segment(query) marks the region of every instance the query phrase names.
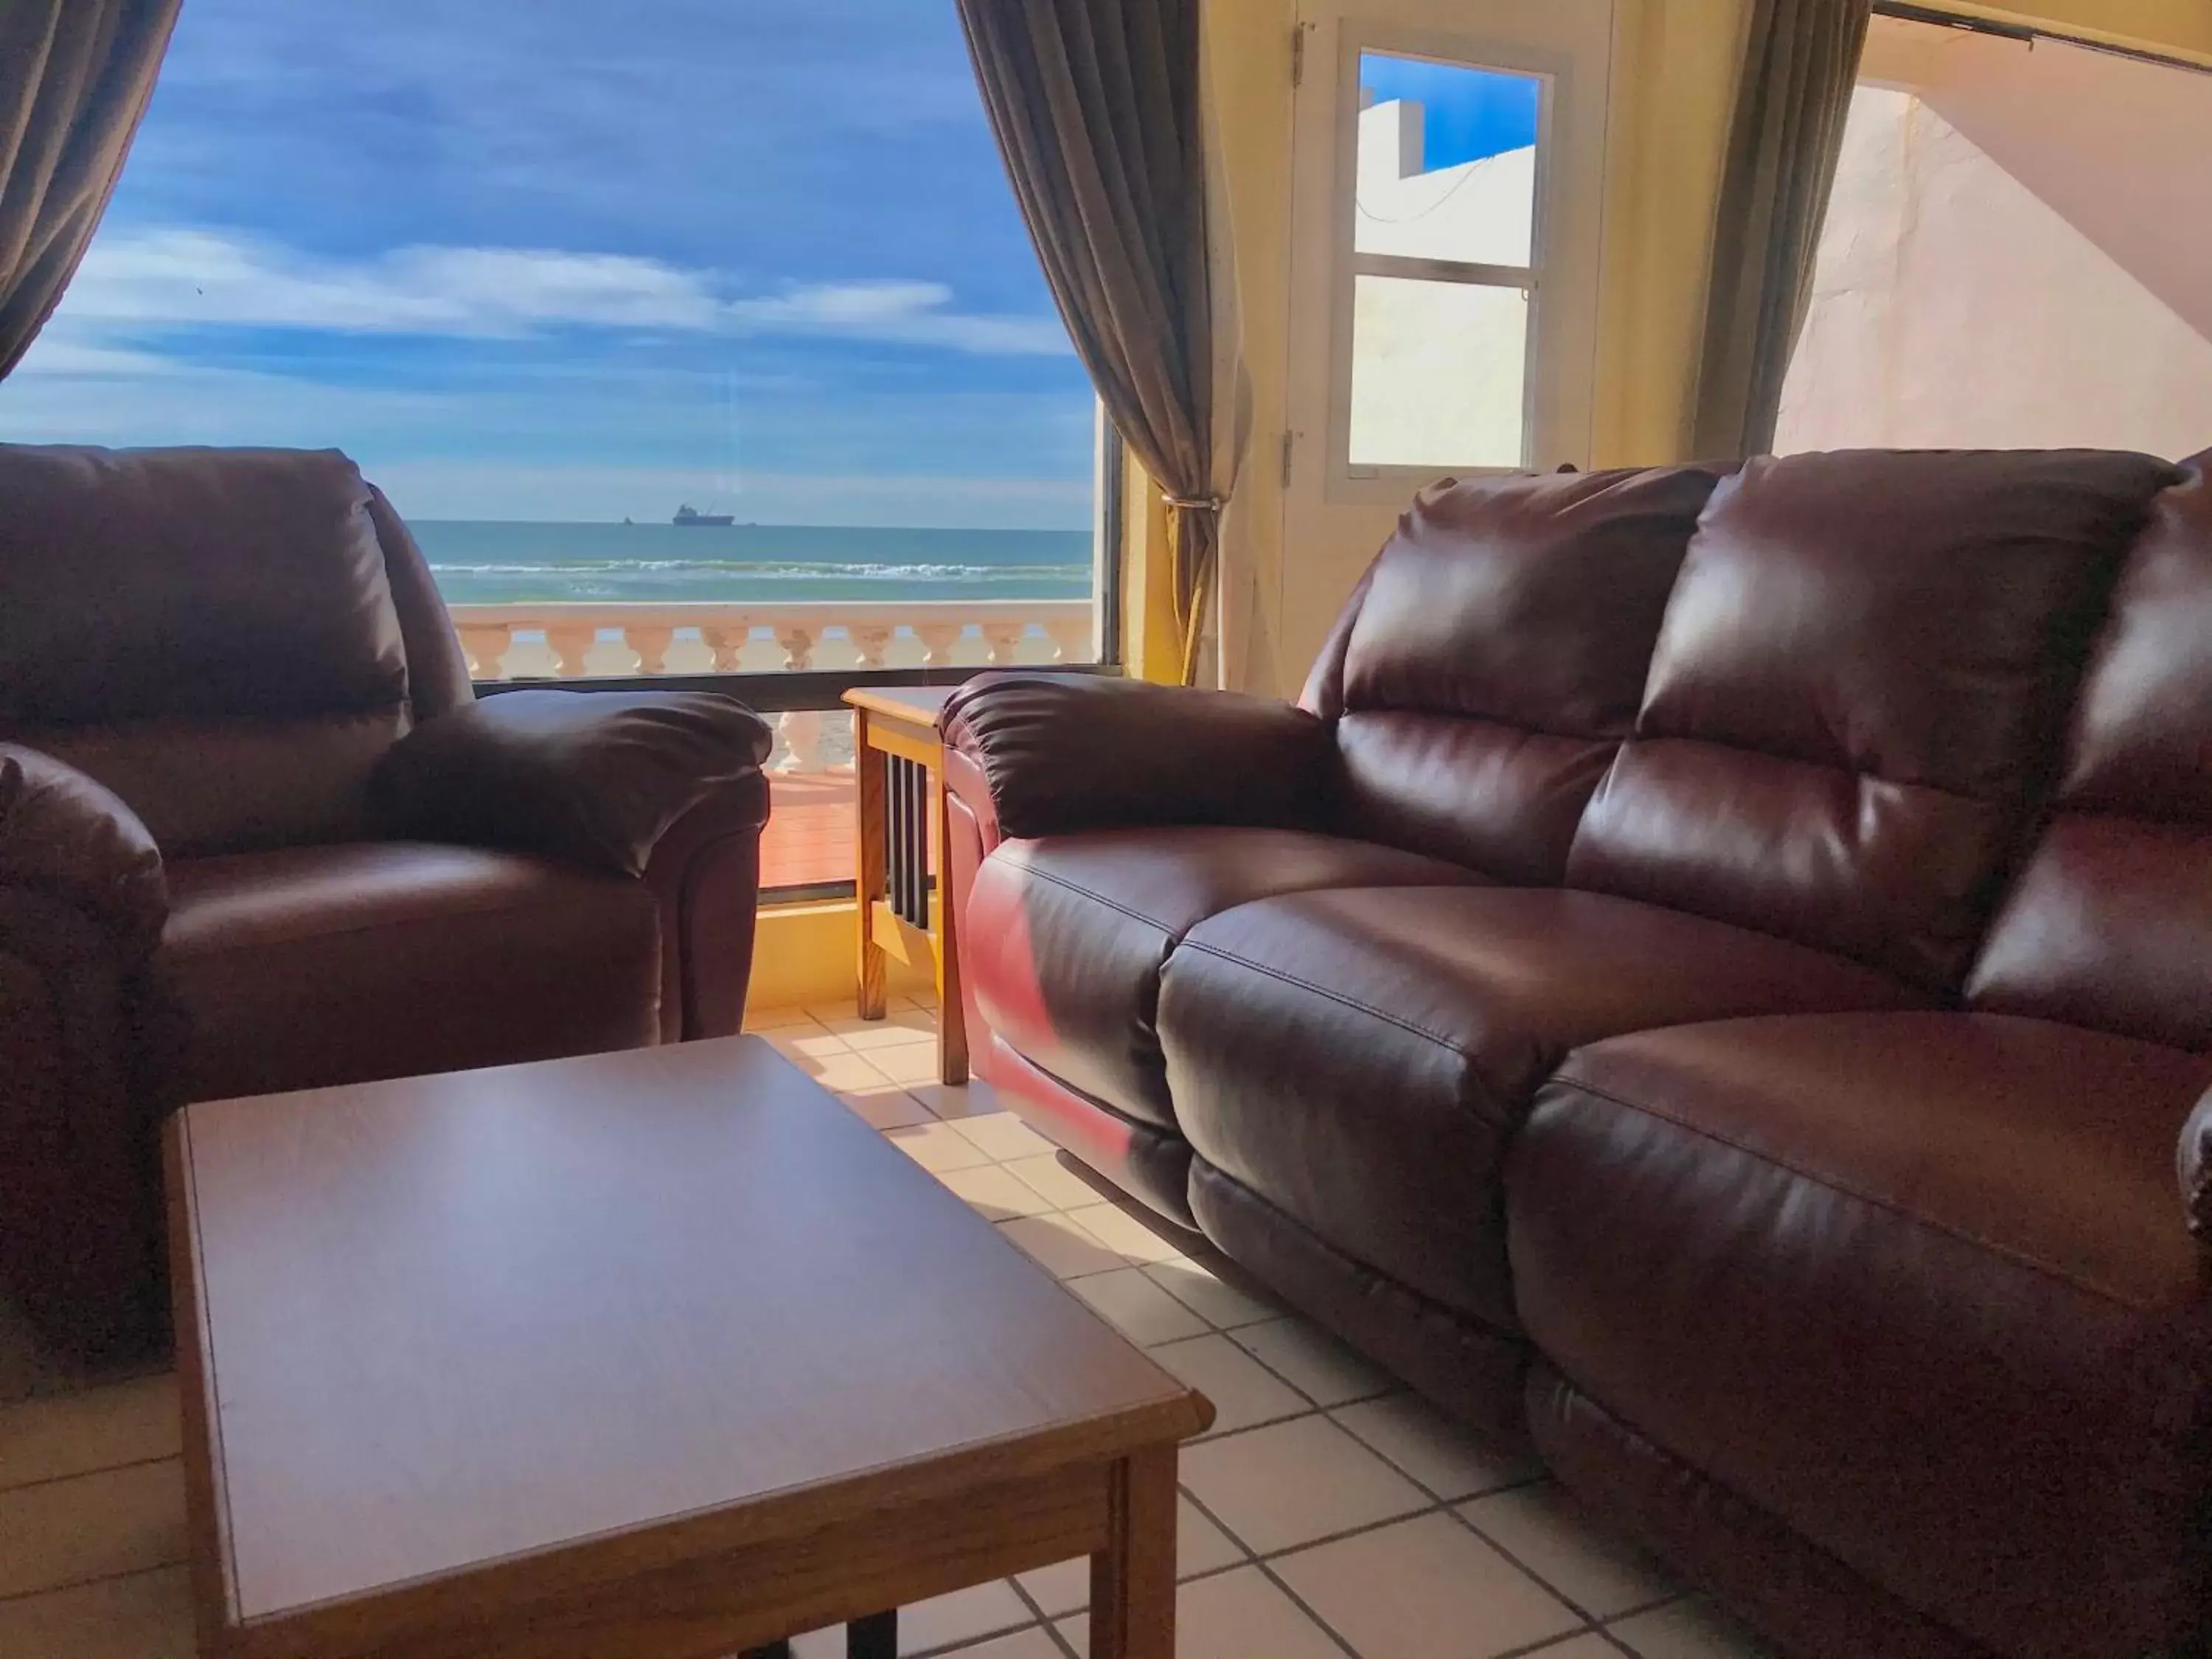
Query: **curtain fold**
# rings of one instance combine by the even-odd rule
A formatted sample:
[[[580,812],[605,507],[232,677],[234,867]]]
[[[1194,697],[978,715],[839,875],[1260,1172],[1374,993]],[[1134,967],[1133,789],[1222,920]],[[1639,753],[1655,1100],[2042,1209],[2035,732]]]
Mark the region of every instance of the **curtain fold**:
[[[1112,422],[1168,499],[1173,531],[1174,597],[1185,682],[1194,678],[1214,575],[1232,446],[1215,441],[1216,355],[1209,283],[1198,0],[957,0],[983,103],[1056,305]]]
[[[0,378],[12,370],[43,326],[74,274],[106,204],[152,90],[179,9],[180,0],[0,0]]]
[[[1716,219],[1713,255],[1696,393],[1686,453],[1700,458],[1739,458],[1771,450],[1789,362],[1809,307],[1817,254],[1871,10],[1870,0],[1753,0]]]

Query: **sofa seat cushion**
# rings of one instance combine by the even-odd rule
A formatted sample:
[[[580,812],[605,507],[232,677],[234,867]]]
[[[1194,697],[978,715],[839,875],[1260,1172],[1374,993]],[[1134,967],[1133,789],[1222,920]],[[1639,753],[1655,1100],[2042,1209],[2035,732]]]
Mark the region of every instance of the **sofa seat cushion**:
[[[1910,1605],[2002,1653],[2043,1656],[2163,1652],[2207,1549],[2185,1541],[2212,1489],[2212,1332],[2203,1315],[2202,1264],[2172,1196],[2174,1139],[2212,1065],[2186,1052],[2037,1020],[1947,1012],[1742,1020],[1630,1036],[1581,1050],[1544,1089],[1507,1162],[1509,1243],[1525,1328],[1559,1372],[1607,1410]]]
[[[172,908],[157,960],[190,1017],[186,1098],[215,1098],[453,1070],[650,1044],[659,1038],[659,956],[656,905],[641,883],[576,872],[532,857],[426,843],[343,843],[179,861],[168,867]]]
[[[1473,885],[1484,878],[1434,859],[1369,843],[1285,830],[1209,827],[1091,832],[1003,842],[981,866],[963,922],[962,965],[991,1030],[1046,1074],[1133,1119],[1165,1128],[1175,1125],[1155,1021],[1161,968],[1180,939],[1206,917],[1259,898],[1319,888]]]
[[[1879,973],[1785,941],[1627,900],[1571,890],[1458,888],[1316,891],[1248,904],[1195,926],[1170,960],[1161,995],[1159,1027],[1179,1122],[1198,1155],[1350,1256],[1449,1308],[1510,1330],[1515,1322],[1504,1243],[1500,1161],[1537,1085],[1571,1048],[1620,1032],[1746,1013],[1910,1006],[1916,995]]]

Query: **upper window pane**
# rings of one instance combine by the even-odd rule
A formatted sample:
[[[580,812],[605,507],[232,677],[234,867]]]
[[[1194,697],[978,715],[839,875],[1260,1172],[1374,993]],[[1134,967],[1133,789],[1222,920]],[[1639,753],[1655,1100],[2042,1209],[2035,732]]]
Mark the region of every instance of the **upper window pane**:
[[[987,125],[953,6],[896,0],[190,0],[112,208],[53,320],[0,393],[0,436],[24,441],[340,446],[413,525],[484,673],[588,674],[1079,659],[1089,656],[1096,402],[1051,304]]]
[[[1538,76],[1369,51],[1361,53],[1354,247],[1358,252],[1519,267],[1533,264],[1537,142],[1543,82]]]

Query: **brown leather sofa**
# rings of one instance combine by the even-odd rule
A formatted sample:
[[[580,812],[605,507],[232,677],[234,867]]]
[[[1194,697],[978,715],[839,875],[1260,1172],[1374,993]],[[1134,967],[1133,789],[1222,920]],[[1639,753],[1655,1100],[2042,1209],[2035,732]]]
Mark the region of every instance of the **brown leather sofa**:
[[[417,548],[386,501],[337,453],[97,450],[0,445],[0,1272],[38,1323],[82,1352],[139,1346],[162,1329],[157,1121],[176,1103],[618,1048],[737,1030],[750,970],[769,732],[751,711],[713,695],[515,691],[475,701],[459,646]]]
[[[1474,1425],[1533,1443],[1559,1476],[1794,1656],[2069,1658],[2203,1653],[2212,1623],[2212,489],[2203,465],[2083,453],[1841,454],[1443,487],[1419,498],[1358,587],[1296,708],[1229,695],[1018,673],[971,684],[945,710],[966,981],[985,1073],[1041,1130]]]

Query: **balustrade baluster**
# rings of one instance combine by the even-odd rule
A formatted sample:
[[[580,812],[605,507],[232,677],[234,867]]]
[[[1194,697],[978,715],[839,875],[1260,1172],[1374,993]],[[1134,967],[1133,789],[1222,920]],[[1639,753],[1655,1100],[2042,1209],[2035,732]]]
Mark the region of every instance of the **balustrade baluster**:
[[[746,627],[702,626],[702,640],[711,653],[713,667],[716,672],[737,672],[742,668],[739,654],[750,638],[750,629]]]
[[[629,623],[623,630],[627,642],[638,656],[637,672],[643,676],[659,675],[665,672],[665,656],[674,634],[673,627]]]
[[[1047,618],[1042,624],[1054,647],[1053,660],[1056,663],[1089,663],[1096,660],[1092,620],[1087,617],[1078,618]]]
[[[489,680],[500,678],[503,672],[503,659],[511,641],[512,629],[507,624],[477,623],[460,626],[457,629],[472,678]]]
[[[823,770],[821,747],[822,715],[818,710],[791,710],[780,716],[779,729],[787,755],[777,769],[787,774],[805,774]],[[786,672],[804,672],[811,667],[817,632],[811,626],[783,625],[776,628],[775,636],[785,656],[783,666]]]
[[[556,657],[557,676],[566,678],[581,677],[586,672],[586,653],[596,641],[597,626],[590,623],[548,623],[544,629],[548,647]]]
[[[884,667],[884,658],[895,631],[891,626],[854,624],[848,627],[848,634],[858,658],[858,667],[869,670]]]
[[[487,680],[507,673],[510,657],[527,672],[550,672],[564,680],[588,675],[586,660],[603,634],[619,633],[641,677],[669,673],[671,656],[685,660],[676,634],[696,627],[715,672],[742,672],[746,646],[757,624],[772,634],[787,672],[815,668],[823,636],[834,631],[851,642],[854,664],[862,670],[882,670],[902,632],[915,635],[925,671],[945,671],[971,654],[962,642],[972,629],[981,634],[981,654],[991,666],[1003,667],[1027,660],[1077,663],[1093,659],[1091,607],[1079,601],[992,601],[968,605],[954,601],[742,605],[631,605],[578,602],[450,607],[472,674]],[[820,764],[820,720],[808,717],[784,720],[789,764],[803,770]],[[833,656],[836,666],[847,662],[842,649]],[[617,659],[603,655],[602,666],[613,667]],[[544,658],[533,641],[543,635]]]
[[[987,660],[992,667],[1012,665],[1018,660],[1020,641],[1025,630],[1025,623],[988,621],[981,624],[981,631],[987,647]]]
[[[924,650],[924,666],[929,668],[945,668],[952,665],[952,652],[963,630],[963,623],[956,623],[916,622],[911,625]]]

